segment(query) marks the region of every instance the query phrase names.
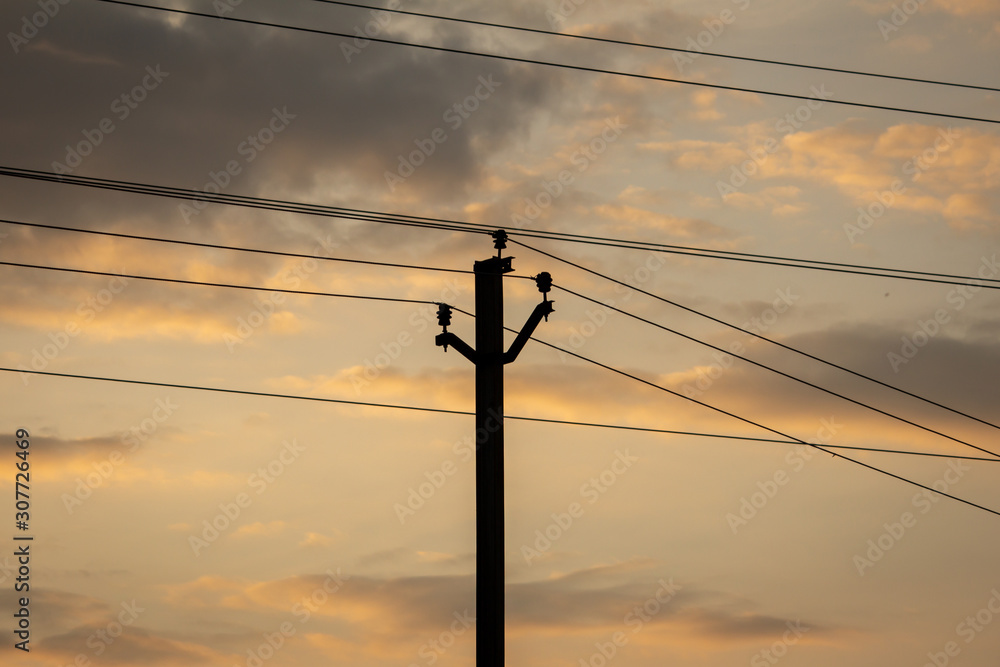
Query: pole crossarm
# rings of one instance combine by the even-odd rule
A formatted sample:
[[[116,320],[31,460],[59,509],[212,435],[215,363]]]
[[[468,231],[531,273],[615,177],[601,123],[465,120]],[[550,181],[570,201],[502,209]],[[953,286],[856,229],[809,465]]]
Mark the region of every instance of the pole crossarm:
[[[508,364],[514,361],[534,332],[536,328],[543,318],[554,312],[553,302],[546,300],[537,305],[520,331],[508,350],[503,356],[503,363]]]
[[[479,356],[473,348],[462,340],[461,338],[452,332],[445,332],[435,336],[435,345],[446,348],[449,346],[453,347],[468,360],[474,364],[479,364]]]
[[[503,364],[508,364],[514,362],[521,351],[534,332],[541,320],[554,312],[554,301],[543,301],[535,306],[533,311],[508,350],[502,357]],[[453,332],[442,332],[435,337],[435,345],[441,347],[452,347],[474,364],[478,364],[482,357],[469,345]]]

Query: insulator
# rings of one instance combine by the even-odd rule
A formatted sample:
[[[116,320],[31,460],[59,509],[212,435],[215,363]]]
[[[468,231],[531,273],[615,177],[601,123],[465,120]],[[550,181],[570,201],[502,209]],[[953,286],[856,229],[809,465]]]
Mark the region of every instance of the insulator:
[[[494,246],[498,251],[506,248],[508,237],[507,233],[503,229],[494,231],[491,235],[492,235],[494,239]]]
[[[445,328],[451,324],[452,308],[448,305],[443,303],[439,305],[437,313],[438,324]]]
[[[551,291],[552,285],[552,276],[547,272],[541,272],[535,278],[538,289],[544,295]]]

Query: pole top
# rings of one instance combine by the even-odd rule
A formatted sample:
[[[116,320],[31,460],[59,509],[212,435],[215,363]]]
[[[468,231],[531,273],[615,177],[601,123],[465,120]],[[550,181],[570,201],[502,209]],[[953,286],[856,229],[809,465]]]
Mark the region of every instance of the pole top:
[[[513,257],[498,257],[500,256],[474,262],[474,273],[479,274],[500,274],[509,273],[514,271],[512,264]]]

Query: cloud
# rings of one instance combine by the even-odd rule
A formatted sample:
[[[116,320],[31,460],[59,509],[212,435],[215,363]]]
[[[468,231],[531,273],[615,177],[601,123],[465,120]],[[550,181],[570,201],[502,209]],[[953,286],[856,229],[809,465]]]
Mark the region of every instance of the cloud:
[[[81,34],[64,21],[52,21],[44,32],[45,48],[34,53],[35,63],[11,71],[18,84],[32,87],[32,76],[50,77],[53,92],[72,90],[79,126],[69,125],[59,132],[42,133],[60,105],[53,94],[33,94],[17,120],[24,133],[7,154],[13,163],[48,168],[51,161],[64,162],[67,144],[72,148],[106,116],[115,127],[83,162],[81,173],[134,173],[134,179],[201,188],[232,161],[240,166],[232,181],[242,192],[293,185],[306,190],[318,175],[336,174],[388,193],[383,172],[396,169],[399,155],[407,156],[438,127],[447,134],[404,188],[418,187],[448,197],[482,177],[482,155],[497,150],[520,129],[520,119],[559,90],[559,80],[546,70],[399,47],[372,44],[348,63],[339,46],[351,40],[189,18],[172,25],[161,12],[125,11],[117,7],[76,7],[73,25],[89,25],[95,29]],[[143,81],[146,66],[161,67],[165,77],[128,116],[113,101]],[[275,138],[257,148],[245,141],[268,128],[277,108],[290,120]],[[430,40],[456,47],[470,46],[465,31],[444,24],[436,28]],[[395,19],[389,25],[385,34],[402,38],[413,23]],[[315,12],[303,9],[277,17],[280,24],[306,19]],[[311,57],[320,42],[328,48],[328,58]],[[50,110],[38,116],[33,104],[50,104]],[[491,77],[498,83],[493,91],[480,84]],[[75,76],[87,78],[87,86],[72,84]],[[135,142],[140,130],[155,132]]]
[[[952,14],[961,17],[974,17],[983,15],[1000,14],[1000,8],[991,0],[926,0],[919,6],[924,9]],[[852,0],[851,4],[859,7],[871,14],[890,14],[898,3],[891,0]]]
[[[299,546],[303,548],[324,547],[329,545],[334,541],[329,537],[320,533],[312,532],[308,532],[299,543]]]
[[[42,655],[56,657],[64,663],[72,662],[81,654],[87,657],[99,655],[102,664],[123,665],[145,664],[154,665],[228,665],[233,655],[217,651],[195,642],[181,641],[157,635],[138,627],[131,627],[120,636],[109,643],[83,628],[61,635],[47,637],[39,641],[36,650]]]
[[[718,173],[721,183],[733,185],[737,192],[724,195],[726,201],[742,207],[760,206],[766,201],[757,188],[780,179],[798,189],[803,181],[836,188],[852,205],[865,207],[887,201],[885,208],[939,216],[956,228],[995,230],[1000,219],[997,215],[997,187],[1000,182],[1000,141],[994,136],[969,127],[941,127],[917,124],[893,125],[881,131],[869,129],[864,122],[848,120],[837,125],[809,131],[803,130],[783,135],[773,151],[757,151],[758,159],[750,159],[762,138],[751,138],[746,145],[732,141],[681,140],[644,144],[646,149],[667,155],[679,167]]]
[[[63,590],[37,588],[32,586],[30,598],[34,633],[32,637],[31,656],[45,664],[69,664],[81,658],[108,664],[201,665],[224,665],[229,656],[200,643],[181,640],[149,630],[146,614],[152,609],[147,602],[129,599],[113,604],[100,599]],[[15,593],[6,591],[0,595],[6,608],[14,608]]]
[[[542,637],[590,636],[596,631],[639,633],[649,622],[657,628],[655,635],[665,631],[685,636],[687,643],[722,650],[728,645],[744,645],[780,637],[789,619],[757,611],[754,605],[735,596],[661,574],[663,565],[652,561],[633,561],[599,566],[508,585],[506,610],[509,642]],[[327,596],[316,596],[331,579],[330,575],[305,575],[263,582],[204,577],[195,582],[172,587],[171,603],[184,607],[196,602],[201,609],[218,608],[281,612],[309,608],[310,614],[300,622],[308,624],[311,642],[329,652],[338,647],[367,648],[377,655],[404,653],[452,628],[456,618],[474,619],[475,602],[472,576],[448,576],[377,578],[337,573],[345,581]],[[840,631],[821,623],[806,621],[812,637],[834,636]]]
[[[282,533],[286,525],[285,521],[276,520],[267,523],[257,522],[240,526],[232,535],[233,539],[251,537],[269,537]]]

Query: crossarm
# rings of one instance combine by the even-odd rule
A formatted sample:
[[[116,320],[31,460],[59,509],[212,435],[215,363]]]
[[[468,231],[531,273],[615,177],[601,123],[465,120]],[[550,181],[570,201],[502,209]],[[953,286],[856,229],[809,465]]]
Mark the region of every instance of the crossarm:
[[[554,302],[546,300],[537,305],[507,352],[503,355],[503,364],[513,363],[540,322],[542,318],[554,312],[553,304]]]
[[[455,334],[451,332],[445,332],[435,336],[435,344],[446,348],[450,345],[456,349],[465,357],[474,364],[477,364],[478,356],[475,350]]]

